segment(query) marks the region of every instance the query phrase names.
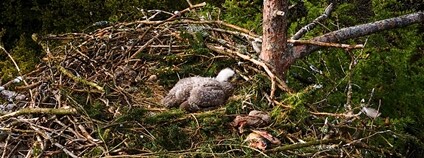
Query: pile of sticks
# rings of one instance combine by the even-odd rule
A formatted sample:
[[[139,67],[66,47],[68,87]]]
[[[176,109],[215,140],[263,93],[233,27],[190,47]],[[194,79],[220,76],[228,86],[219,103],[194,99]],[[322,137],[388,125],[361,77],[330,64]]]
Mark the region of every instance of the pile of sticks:
[[[259,37],[249,31],[221,21],[204,20],[193,11],[205,5],[205,2],[197,5],[192,5],[188,8],[174,13],[153,10],[146,20],[111,24],[103,21],[108,26],[94,30],[88,33],[71,33],[59,35],[33,35],[33,39],[41,45],[46,55],[34,71],[20,76],[20,82],[11,81],[2,85],[3,91],[13,95],[1,95],[4,99],[0,119],[1,138],[5,143],[1,144],[3,156],[35,156],[40,155],[49,156],[64,153],[71,157],[81,157],[95,147],[101,148],[105,142],[99,139],[92,138],[99,121],[91,118],[86,109],[94,104],[105,104],[112,118],[119,114],[119,108],[140,105],[146,108],[156,107],[161,108],[158,103],[165,93],[164,88],[158,84],[156,75],[153,70],[162,66],[159,60],[168,55],[183,55],[191,49],[191,41],[181,35],[185,33],[194,36],[200,35],[205,37],[204,41],[208,47],[212,47],[233,50],[245,49],[245,53],[253,49],[246,47],[253,38]],[[153,87],[155,94],[148,98],[140,98],[138,89],[140,85]],[[159,14],[165,14],[169,17],[164,20],[152,20]],[[147,54],[155,60],[151,60],[142,58],[143,54]],[[227,54],[223,54],[230,58],[237,54]],[[178,70],[178,65],[167,65]],[[193,15],[188,18],[188,14],[196,14],[194,20]],[[203,58],[209,58],[217,54],[212,54]],[[16,65],[17,70],[20,66]]]

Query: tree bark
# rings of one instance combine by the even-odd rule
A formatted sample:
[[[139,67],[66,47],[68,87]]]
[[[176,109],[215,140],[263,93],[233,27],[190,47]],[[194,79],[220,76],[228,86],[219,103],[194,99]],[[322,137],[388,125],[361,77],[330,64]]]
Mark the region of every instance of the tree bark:
[[[321,47],[316,45],[295,45],[292,47],[288,48],[287,41],[287,22],[288,0],[265,0],[263,10],[263,28],[262,51],[259,58],[271,66],[277,77],[284,79],[287,71],[290,67],[297,59],[305,57]],[[360,25],[345,28],[328,33],[311,39],[311,41],[324,42],[330,42],[334,43],[375,33],[381,31],[403,27],[418,23],[424,23],[424,12],[417,12],[410,14]]]
[[[290,65],[284,63],[282,59],[287,55],[287,16],[288,4],[287,0],[265,0],[263,9],[263,38],[262,51],[260,55],[260,58],[271,66],[274,71],[279,78],[284,78],[284,74]]]

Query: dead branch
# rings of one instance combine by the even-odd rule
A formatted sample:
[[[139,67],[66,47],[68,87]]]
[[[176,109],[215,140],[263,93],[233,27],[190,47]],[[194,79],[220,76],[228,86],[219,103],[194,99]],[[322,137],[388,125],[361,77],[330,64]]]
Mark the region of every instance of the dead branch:
[[[312,114],[318,116],[329,116],[339,118],[347,118],[345,119],[354,118],[358,118],[359,116],[355,114],[339,113],[335,113],[319,112],[309,112]]]
[[[156,36],[152,38],[148,41],[142,46],[132,55],[131,54],[131,58],[134,58],[148,46],[155,40],[159,37],[166,31],[168,30],[166,29],[163,30],[156,35]],[[150,30],[150,29],[146,31],[146,32]]]
[[[19,74],[21,73],[21,71],[19,67],[16,62],[7,50],[1,45],[0,44],[0,49],[5,53],[6,53],[9,58],[10,58]]]
[[[351,45],[347,44],[333,43],[322,42],[309,40],[288,40],[287,42],[295,44],[312,45],[324,47],[334,47],[338,48],[353,49],[363,49],[364,47],[364,45],[363,44]]]
[[[53,139],[52,141],[51,135],[52,134],[50,134],[45,131],[34,126],[31,126],[32,130],[33,129],[44,138],[51,141],[55,146],[59,147],[59,149],[63,150],[67,155],[72,157],[74,158],[78,158],[78,156],[77,156],[70,151],[62,145],[56,142],[55,143]]]
[[[75,76],[70,72],[61,66],[57,65],[59,66],[57,66],[61,72],[75,81],[83,84],[88,85],[95,88],[100,91],[103,92],[104,92],[104,91],[103,87],[101,87],[95,83],[93,82],[88,81],[80,77],[77,77]]]
[[[311,141],[304,143],[293,144],[287,145],[282,146],[271,149],[266,151],[266,153],[280,152],[283,151],[299,149],[306,147],[319,145],[334,144],[346,144],[348,141],[344,139],[327,139],[325,140],[317,140]]]
[[[388,19],[378,21],[370,23],[349,27],[334,31],[312,39],[310,39],[314,41],[327,42],[338,42],[363,36],[382,31],[387,30],[408,26],[412,24],[419,23],[424,23],[424,12],[417,12],[410,14],[406,15]],[[312,45],[298,45],[300,46],[295,46],[293,50],[293,54],[296,59],[304,57],[308,55],[314,51],[320,48],[320,46]]]
[[[313,29],[316,25],[316,24],[321,22],[329,17],[330,17],[331,13],[333,9],[333,3],[330,3],[329,7],[328,5],[327,7],[322,15],[318,17],[311,23],[303,27],[291,37],[291,40],[295,40],[299,39],[305,34],[309,31]]]
[[[206,2],[202,2],[204,3],[200,3],[195,5],[189,5],[191,6],[183,10],[178,12],[164,21],[164,22],[167,21],[172,20],[181,15],[185,13],[190,11],[190,10],[206,6]]]
[[[4,113],[1,117],[0,115],[0,120],[4,120],[11,117],[14,117],[22,115],[33,114],[41,114],[60,115],[72,115],[77,113],[77,110],[72,108],[60,108],[56,109],[52,108],[23,108],[17,111],[5,114]]]
[[[280,89],[287,92],[291,93],[292,91],[283,81],[275,76],[265,63],[259,61],[254,59],[247,55],[242,54],[236,51],[231,51],[233,50],[226,49],[223,47],[216,46],[212,45],[206,45],[208,48],[214,51],[219,52],[225,54],[227,52],[231,54],[235,54],[241,58],[246,60],[250,61],[255,64],[262,67],[268,75],[269,76],[271,81],[274,80],[276,80]],[[275,91],[275,89],[271,90],[274,91]]]

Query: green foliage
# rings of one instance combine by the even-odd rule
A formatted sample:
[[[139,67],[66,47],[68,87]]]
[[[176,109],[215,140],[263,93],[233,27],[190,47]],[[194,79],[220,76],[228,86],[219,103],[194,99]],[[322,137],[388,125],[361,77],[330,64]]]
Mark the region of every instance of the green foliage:
[[[38,46],[33,43],[24,33],[23,35],[21,35],[19,40],[16,45],[9,53],[16,62],[22,74],[23,74],[30,71],[34,69],[39,59],[35,57],[37,57],[41,56],[41,53],[36,51],[30,48],[38,48]],[[12,61],[9,57],[5,57],[5,60],[0,60],[0,67],[2,67],[0,74],[0,80],[4,81],[8,81],[18,76],[19,76],[18,71]],[[6,54],[2,52],[1,50],[1,54]]]
[[[353,52],[358,64],[353,69],[349,70],[350,58],[344,50],[334,49],[324,49],[310,55],[303,60],[297,62],[290,70],[290,75],[288,79],[290,86],[300,91],[311,85],[316,84],[322,85],[323,87],[299,99],[283,96],[289,103],[299,107],[312,106],[326,112],[343,112],[347,96],[348,73],[352,73],[353,93],[351,101],[358,112],[361,99],[369,100],[372,89],[375,89],[369,106],[380,110],[382,119],[374,121],[373,123],[379,127],[384,126],[383,118],[388,118],[390,123],[389,129],[418,139],[407,139],[401,138],[391,141],[401,153],[406,153],[407,148],[414,148],[412,153],[420,151],[424,139],[423,132],[424,111],[422,107],[424,89],[423,78],[423,51],[424,44],[422,34],[419,27],[413,25],[405,28],[382,32],[367,37],[366,49]],[[357,11],[359,3],[339,3],[329,22],[336,19],[337,25],[324,25],[332,30],[336,30],[340,27],[345,27],[402,15],[407,13],[389,7],[403,2],[394,1],[373,1],[373,7],[364,7],[362,12]],[[307,119],[301,109],[296,109],[289,116],[299,116],[291,119]],[[307,33],[307,36],[318,36],[323,29],[319,27]],[[365,38],[351,40],[342,43],[365,43]],[[375,139],[375,143],[383,144],[388,140]],[[295,31],[297,25],[305,25],[293,23],[290,31]],[[313,11],[308,13],[319,15],[322,11]],[[312,3],[305,3],[309,8],[313,9]],[[311,65],[322,73],[311,70]],[[415,148],[410,144],[421,145]],[[277,109],[272,112],[278,113]]]
[[[155,142],[159,145],[165,149],[169,151],[174,150],[179,150],[186,149],[190,146],[190,142],[192,142],[189,136],[182,128],[174,124],[175,125],[166,126],[162,126],[157,128],[153,131],[159,139]]]
[[[122,111],[124,112],[123,115],[116,119],[117,122],[135,121],[140,121],[144,120],[143,116],[148,112],[145,109],[141,108],[137,108],[135,107],[131,108],[121,107],[123,108]]]
[[[87,114],[92,118],[100,120],[110,120],[111,116],[107,114],[111,114],[106,111],[107,109],[107,108],[104,103],[99,101],[97,102],[92,103],[87,105],[84,104],[85,98],[81,96],[76,96],[77,99],[76,100],[83,104],[80,105],[85,105],[84,107],[83,107]]]
[[[83,155],[85,156],[82,157],[98,157],[102,154],[103,150],[101,147],[96,147],[90,150],[90,151]]]
[[[253,31],[254,32],[258,33],[258,34],[262,32],[262,27],[261,23],[262,17],[262,0],[245,1],[233,0],[226,0],[224,4],[223,5],[223,12],[225,12],[226,13],[221,16],[223,16],[223,20],[228,22],[242,27]]]

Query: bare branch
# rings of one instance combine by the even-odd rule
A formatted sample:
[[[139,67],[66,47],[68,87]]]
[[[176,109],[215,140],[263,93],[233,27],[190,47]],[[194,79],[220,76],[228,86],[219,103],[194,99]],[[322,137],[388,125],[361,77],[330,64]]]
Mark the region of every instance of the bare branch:
[[[322,42],[309,40],[288,40],[287,42],[295,44],[307,44],[319,46],[326,47],[333,47],[349,49],[360,49],[364,48],[364,46],[363,44],[351,45],[347,44],[333,43]]]
[[[399,28],[411,25],[416,23],[420,23],[424,22],[424,12],[417,12],[410,14],[406,15],[388,19],[386,19],[370,23],[349,27],[334,31],[312,39],[311,40],[323,42],[338,42],[358,37],[364,36],[378,32],[391,29]],[[293,49],[293,55],[295,59],[301,58],[306,56],[318,49],[322,47],[313,45],[302,45],[300,46],[295,46]]]
[[[68,115],[75,114],[77,113],[76,109],[70,108],[60,108],[56,109],[52,108],[24,108],[17,111],[5,114],[2,116],[0,116],[0,120],[3,120],[8,118],[17,116],[21,115],[30,114],[44,114],[63,115]]]
[[[266,153],[269,153],[278,152],[290,150],[299,149],[303,148],[317,145],[330,144],[337,144],[341,143],[343,144],[347,143],[347,140],[341,139],[328,139],[324,140],[316,140],[304,143],[300,143],[287,145],[282,146],[271,149],[266,151]]]
[[[5,52],[11,60],[15,66],[15,67],[19,74],[21,73],[21,71],[19,67],[13,58],[4,47],[0,45],[0,49],[4,51],[2,52]]]
[[[77,82],[79,82],[83,84],[88,85],[95,88],[100,91],[103,92],[104,92],[104,91],[103,87],[102,87],[97,84],[93,82],[91,82],[80,77],[78,77],[74,75],[63,67],[58,65],[59,66],[57,66],[60,71],[64,74],[72,79]]]
[[[291,40],[296,40],[300,38],[304,35],[309,31],[313,29],[316,25],[318,23],[330,17],[330,15],[333,9],[333,3],[331,3],[325,10],[323,14],[315,19],[313,22],[301,28],[295,35],[291,37]]]

